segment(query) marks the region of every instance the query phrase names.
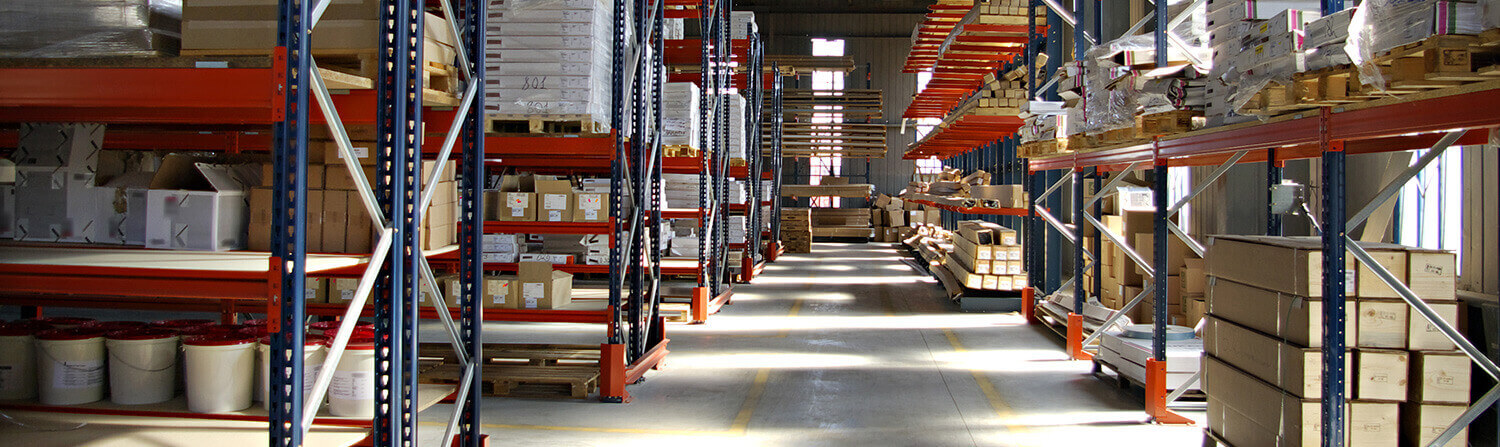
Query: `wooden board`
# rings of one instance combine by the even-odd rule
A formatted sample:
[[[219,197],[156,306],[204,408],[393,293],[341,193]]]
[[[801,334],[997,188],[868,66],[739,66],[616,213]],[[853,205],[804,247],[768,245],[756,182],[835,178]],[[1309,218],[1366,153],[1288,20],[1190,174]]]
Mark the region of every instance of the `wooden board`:
[[[853,184],[849,185],[783,185],[781,189],[781,197],[822,197],[826,196],[859,198],[868,197],[873,194],[874,186],[870,184]]]

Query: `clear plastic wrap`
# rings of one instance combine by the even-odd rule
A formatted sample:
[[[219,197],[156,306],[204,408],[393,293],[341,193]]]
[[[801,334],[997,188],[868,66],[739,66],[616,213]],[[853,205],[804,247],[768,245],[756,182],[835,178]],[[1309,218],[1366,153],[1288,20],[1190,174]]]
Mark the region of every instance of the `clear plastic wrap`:
[[[598,123],[607,123],[612,97],[609,89],[614,46],[612,36],[614,11],[612,4],[601,0],[489,0],[487,13],[486,112],[511,115],[583,115]]]
[[[1435,35],[1458,34],[1477,34],[1485,28],[1481,14],[1481,4],[1435,0],[1366,0],[1351,18],[1345,50],[1353,64],[1358,68],[1361,82],[1382,91],[1386,89],[1386,81],[1376,61],[1377,56],[1399,46],[1421,41]],[[1487,6],[1494,0],[1484,0]]]
[[[1243,76],[1234,84],[1235,88],[1231,92],[1229,99],[1230,110],[1239,110],[1247,104],[1265,87],[1274,83],[1285,86],[1290,86],[1294,75],[1301,72],[1307,71],[1306,54],[1299,52],[1292,52],[1250,69],[1243,72]]]
[[[56,58],[122,56],[175,56],[180,46],[181,0],[7,0],[0,3],[0,57],[29,58]]]
[[[1111,61],[1091,56],[1085,64],[1084,78],[1085,86],[1085,98],[1083,106],[1086,117],[1083,132],[1094,133],[1134,126],[1135,103],[1133,95],[1127,91],[1119,91],[1112,88],[1120,76],[1129,72]]]

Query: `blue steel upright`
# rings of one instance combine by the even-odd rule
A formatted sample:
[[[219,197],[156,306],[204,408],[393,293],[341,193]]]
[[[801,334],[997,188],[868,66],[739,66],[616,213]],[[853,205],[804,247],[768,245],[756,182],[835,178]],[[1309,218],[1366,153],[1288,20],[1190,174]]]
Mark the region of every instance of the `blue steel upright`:
[[[419,235],[420,213],[413,210],[420,193],[420,136],[423,60],[423,2],[416,0],[382,0],[381,5],[380,46],[376,98],[377,114],[376,195],[382,211],[395,230],[392,246],[376,283],[375,295],[376,389],[373,435],[376,446],[414,446],[417,427],[416,414],[417,356],[416,321],[419,298],[421,249]]]
[[[302,351],[304,343],[306,250],[307,151],[308,97],[311,56],[309,49],[311,7],[306,0],[280,0],[276,57],[285,64],[285,71],[278,74],[277,82],[282,95],[273,127],[273,213],[270,268],[272,276],[279,273],[279,288],[273,288],[269,305],[277,308],[279,316],[275,326],[280,328],[271,338],[271,351],[283,354],[272,356],[269,400],[270,446],[299,447],[304,443],[301,422],[304,403],[302,392],[304,367]]]
[[[468,62],[473,69],[469,81],[479,86],[462,127],[460,161],[457,177],[461,218],[459,222],[459,274],[462,291],[457,298],[460,311],[459,328],[462,346],[470,359],[482,359],[483,339],[482,335],[483,313],[480,289],[482,283],[483,265],[480,252],[484,218],[483,199],[485,172],[484,161],[485,150],[483,126],[486,0],[461,0],[457,23],[462,27],[460,44],[467,46]],[[480,422],[481,381],[482,362],[475,362],[477,368],[481,368],[472,378],[459,420],[458,447],[481,447]]]

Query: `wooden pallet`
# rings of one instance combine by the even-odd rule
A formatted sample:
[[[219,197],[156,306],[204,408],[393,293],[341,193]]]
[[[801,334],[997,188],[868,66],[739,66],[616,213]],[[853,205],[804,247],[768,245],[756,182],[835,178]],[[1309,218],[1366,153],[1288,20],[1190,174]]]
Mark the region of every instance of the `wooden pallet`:
[[[487,133],[508,134],[575,134],[591,136],[607,136],[609,129],[608,123],[597,121],[591,115],[544,115],[514,114],[486,114],[485,119],[485,128]]]
[[[1136,116],[1135,134],[1136,138],[1151,138],[1159,136],[1192,131],[1195,127],[1195,118],[1203,117],[1203,112],[1195,110],[1179,110]]]
[[[743,167],[747,166],[747,160],[740,158],[730,158],[730,166],[735,167]]]
[[[583,399],[598,388],[600,350],[597,346],[589,345],[515,344],[486,344],[483,349],[484,366],[481,381],[484,387],[481,391],[489,395],[517,397],[566,397]],[[454,384],[461,380],[462,374],[451,346],[443,343],[429,343],[421,345],[419,353],[420,382],[425,383]]]
[[[1356,67],[1346,65],[1294,75],[1289,85],[1274,83],[1263,88],[1240,110],[1245,113],[1272,116],[1296,113],[1315,108],[1340,106],[1359,103],[1392,96],[1401,96],[1466,85],[1500,78],[1500,32],[1491,30],[1479,36],[1455,35],[1434,36],[1423,41],[1401,46],[1380,54],[1374,59],[1387,83],[1384,91],[1362,84]]]
[[[1067,154],[1074,152],[1069,145],[1069,138],[1059,138],[1057,139],[1045,140],[1023,143],[1018,146],[1017,156],[1025,158],[1036,158]]]
[[[700,156],[700,151],[696,148],[686,145],[663,145],[663,156],[668,157],[689,157],[696,158]]]
[[[659,306],[659,312],[665,322],[686,323],[691,322],[691,305],[688,303],[661,303]]]

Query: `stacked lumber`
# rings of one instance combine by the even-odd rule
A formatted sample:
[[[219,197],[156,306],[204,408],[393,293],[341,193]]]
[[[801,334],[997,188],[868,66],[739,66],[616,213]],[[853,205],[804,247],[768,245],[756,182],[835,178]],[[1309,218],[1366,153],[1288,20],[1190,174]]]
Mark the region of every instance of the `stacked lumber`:
[[[817,237],[856,238],[873,238],[873,232],[871,224],[871,215],[868,210],[861,208],[847,209],[825,208],[814,208],[811,213],[812,227],[812,236]]]
[[[788,122],[783,124],[782,156],[800,158],[837,155],[846,158],[880,158],[886,155],[886,124]],[[763,123],[762,151],[764,155],[773,155],[773,124]]]
[[[1218,236],[1212,244],[1206,259],[1208,279],[1208,314],[1204,334],[1206,355],[1203,383],[1209,405],[1209,430],[1234,445],[1304,445],[1319,438],[1319,426],[1308,422],[1318,419],[1321,395],[1322,243],[1314,237]],[[1469,401],[1469,360],[1448,340],[1370,271],[1350,257],[1346,266],[1346,345],[1352,348],[1346,356],[1348,437],[1350,445],[1426,445],[1464,411]],[[1457,320],[1458,307],[1455,291],[1454,253],[1379,243],[1359,244],[1452,324]],[[1466,433],[1461,433],[1450,445],[1467,445]]]
[[[783,185],[781,189],[781,196],[786,197],[833,197],[866,198],[874,194],[874,186],[870,184],[847,184],[843,185]]]
[[[811,253],[812,227],[811,210],[807,208],[784,208],[781,210],[780,233],[781,241],[786,251],[790,253]]]

